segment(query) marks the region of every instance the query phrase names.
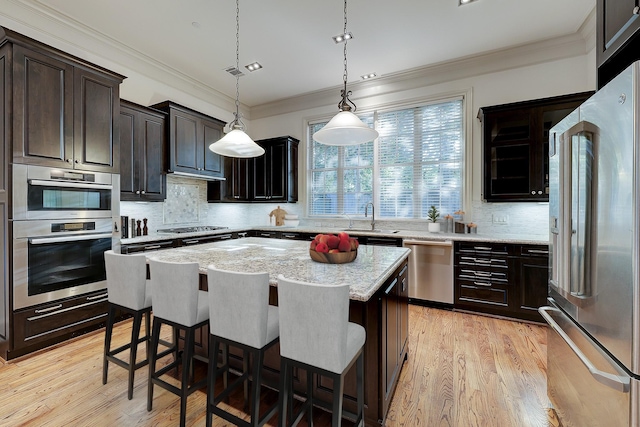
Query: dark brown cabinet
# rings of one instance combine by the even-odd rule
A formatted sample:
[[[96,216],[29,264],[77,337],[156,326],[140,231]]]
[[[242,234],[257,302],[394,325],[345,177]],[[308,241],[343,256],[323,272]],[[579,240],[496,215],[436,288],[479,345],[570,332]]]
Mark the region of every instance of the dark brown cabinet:
[[[597,0],[596,23],[596,60],[598,68],[597,79],[598,89],[603,86],[633,62],[640,59],[640,4],[640,0]]]
[[[253,159],[253,201],[273,201],[296,202],[298,198],[297,177],[298,172],[297,163],[297,153],[299,141],[291,137],[280,137],[255,141],[266,150],[264,155]]]
[[[119,149],[116,129],[119,110],[119,85],[124,77],[83,62],[32,40],[29,47],[24,46],[26,39],[5,29],[5,35],[14,42],[12,74],[13,80],[13,162],[24,163],[115,173],[119,172]]]
[[[169,101],[164,101],[151,107],[166,112],[168,123],[166,127],[168,144],[168,172],[203,178],[219,179],[224,177],[224,166],[222,156],[214,153],[209,149],[209,145],[221,138],[224,122],[188,108]]]
[[[6,132],[4,120],[0,120],[0,140],[3,142],[0,145],[0,357],[6,358],[6,353],[9,343],[9,286],[10,288],[8,265],[9,267],[9,233],[8,222],[9,214],[8,210],[9,196],[8,163],[10,142],[7,138],[8,133]],[[5,78],[7,72],[6,68],[7,64],[7,48],[0,48],[0,117],[7,117],[7,112],[8,98],[10,90]]]
[[[226,180],[222,182],[208,182],[207,196],[208,202],[298,202],[298,140],[288,136],[255,141],[265,149],[265,154],[257,158],[245,159],[229,158],[225,157],[224,161],[225,175]]]
[[[549,181],[548,144],[549,130],[587,99],[594,92],[585,92],[576,94],[481,108],[478,115],[482,125],[484,164],[484,198],[489,202],[544,202],[548,201]]]
[[[164,172],[165,162],[165,113],[125,101],[121,101],[120,112],[120,186],[121,190],[120,197],[121,201],[163,201],[166,197],[166,176]]]
[[[535,321],[543,321],[536,309],[546,304],[548,273],[548,246],[540,245],[517,245],[496,243],[456,242],[454,260],[454,304],[455,308]]]

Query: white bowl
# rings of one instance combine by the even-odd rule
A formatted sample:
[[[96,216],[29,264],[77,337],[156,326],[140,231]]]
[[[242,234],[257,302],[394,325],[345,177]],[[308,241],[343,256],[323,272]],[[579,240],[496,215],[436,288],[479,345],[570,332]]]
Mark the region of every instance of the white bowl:
[[[300,221],[296,219],[285,219],[284,222],[284,226],[292,227],[296,227],[298,226]]]
[[[296,214],[285,214],[285,220],[298,220],[298,215]]]

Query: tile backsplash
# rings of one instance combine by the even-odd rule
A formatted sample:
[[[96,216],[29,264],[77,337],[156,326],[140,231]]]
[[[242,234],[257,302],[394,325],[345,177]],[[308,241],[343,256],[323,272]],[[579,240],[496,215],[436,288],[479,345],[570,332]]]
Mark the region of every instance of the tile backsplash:
[[[148,218],[149,234],[155,234],[158,229],[183,226],[205,225],[235,227],[258,226],[270,225],[269,212],[279,206],[289,213],[299,215],[301,219],[301,226],[315,226],[347,228],[350,222],[345,215],[334,218],[304,219],[303,203],[208,203],[206,197],[207,186],[205,181],[176,176],[168,174],[167,179],[168,198],[163,202],[121,202],[121,214],[137,219]],[[472,221],[478,225],[478,234],[509,238],[524,238],[535,237],[544,239],[548,238],[548,203],[489,203],[474,201],[468,215],[465,215],[465,221]],[[377,228],[387,229],[427,231],[427,221],[391,221],[376,219]],[[355,227],[367,227],[371,219],[353,216],[352,221]],[[508,222],[494,222],[494,217],[505,219]]]

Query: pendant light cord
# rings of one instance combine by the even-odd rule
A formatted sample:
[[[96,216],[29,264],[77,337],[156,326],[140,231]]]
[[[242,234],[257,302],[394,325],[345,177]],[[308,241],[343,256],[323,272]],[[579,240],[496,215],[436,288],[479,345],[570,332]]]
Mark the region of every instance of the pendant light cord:
[[[244,127],[240,121],[239,104],[239,80],[240,76],[239,61],[239,33],[240,29],[239,20],[239,0],[236,0],[236,73],[236,89],[235,108],[236,106],[235,118],[231,124],[231,129],[243,129]]]
[[[344,56],[343,62],[344,66],[343,81],[344,87],[341,92],[342,99],[338,104],[339,110],[344,111],[356,111],[357,107],[348,97],[352,92],[347,90],[348,71],[347,70],[347,48],[348,38],[345,38],[343,52]],[[347,35],[347,0],[344,0],[344,29],[343,34]]]

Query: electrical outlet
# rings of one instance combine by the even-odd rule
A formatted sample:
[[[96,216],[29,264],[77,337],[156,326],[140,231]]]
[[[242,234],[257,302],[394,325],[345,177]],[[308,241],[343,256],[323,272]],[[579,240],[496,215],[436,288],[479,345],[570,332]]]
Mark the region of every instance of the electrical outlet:
[[[503,225],[507,225],[508,223],[508,215],[504,214],[493,214],[492,217],[492,221],[494,224]]]

